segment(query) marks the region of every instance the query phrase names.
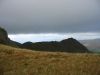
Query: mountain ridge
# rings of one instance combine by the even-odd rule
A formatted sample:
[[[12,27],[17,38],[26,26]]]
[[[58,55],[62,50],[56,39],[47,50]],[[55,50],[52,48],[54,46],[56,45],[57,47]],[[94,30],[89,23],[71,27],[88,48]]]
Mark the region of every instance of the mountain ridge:
[[[2,44],[4,44],[12,46],[21,48],[25,48],[33,50],[42,51],[47,51],[58,52],[56,51],[61,52],[69,52],[74,53],[79,52],[80,53],[89,52],[89,51],[86,47],[76,40],[77,39],[71,38],[65,39],[59,42],[57,41],[43,42],[35,42],[37,43],[28,42],[21,44],[15,41],[10,40],[8,36],[8,34],[6,30],[2,28],[0,28],[0,35],[3,37],[0,37],[0,40]]]
[[[67,38],[69,39],[65,39],[59,42],[58,41],[44,42],[38,42],[34,43],[30,42],[27,42],[21,45],[23,45],[23,49],[24,48],[35,50],[43,51],[47,51],[58,52],[56,51],[63,52],[70,52],[75,53],[80,52],[84,53],[85,52],[89,52],[88,49],[76,40],[72,38]]]

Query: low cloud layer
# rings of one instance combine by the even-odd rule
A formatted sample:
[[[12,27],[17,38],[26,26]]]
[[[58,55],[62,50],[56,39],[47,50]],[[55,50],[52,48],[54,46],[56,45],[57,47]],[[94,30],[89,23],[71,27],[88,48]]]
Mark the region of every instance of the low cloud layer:
[[[28,33],[59,33],[76,32],[100,32],[100,1],[98,0],[2,0],[0,4],[0,26],[1,26],[7,29],[7,31],[11,34]]]
[[[100,33],[75,33],[71,34],[73,33],[61,34],[56,34],[58,33],[54,34],[48,33],[50,34],[21,34],[13,35],[9,35],[9,38],[12,40],[22,43],[29,41],[34,42],[48,41],[60,41],[64,39],[70,38],[74,38],[78,40],[86,40],[95,39],[99,39],[100,37]]]

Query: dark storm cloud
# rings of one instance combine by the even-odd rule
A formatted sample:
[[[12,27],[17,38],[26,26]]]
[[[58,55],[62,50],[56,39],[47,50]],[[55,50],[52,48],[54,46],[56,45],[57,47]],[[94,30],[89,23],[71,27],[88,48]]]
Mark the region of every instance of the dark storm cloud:
[[[98,0],[3,0],[0,5],[0,26],[1,26],[7,29],[9,33],[58,33],[75,32],[100,32],[100,1]]]

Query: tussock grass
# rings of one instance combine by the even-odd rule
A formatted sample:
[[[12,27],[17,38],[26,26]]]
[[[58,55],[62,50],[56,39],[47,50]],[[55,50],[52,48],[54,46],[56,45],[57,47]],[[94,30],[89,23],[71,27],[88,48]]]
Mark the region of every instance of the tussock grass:
[[[90,54],[86,53],[76,53],[74,54],[75,53],[54,52],[55,53],[51,52],[45,52],[33,51],[24,49],[20,49],[7,46],[1,45],[0,46],[0,75],[100,75],[100,55],[98,54],[88,53]]]

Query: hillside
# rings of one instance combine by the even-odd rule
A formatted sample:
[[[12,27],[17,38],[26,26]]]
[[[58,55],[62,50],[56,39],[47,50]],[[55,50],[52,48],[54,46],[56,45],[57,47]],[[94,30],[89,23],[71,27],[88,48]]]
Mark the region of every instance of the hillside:
[[[34,43],[30,42],[25,42],[27,43],[22,44],[23,48],[25,48],[39,51],[44,51],[57,52],[64,52],[77,53],[86,53],[90,52],[87,48],[75,39],[73,38],[67,38],[69,39],[64,39],[64,40],[57,42],[59,41],[55,41],[43,42],[38,42]]]
[[[72,53],[56,52],[45,52],[33,51],[24,49],[20,49],[7,46],[3,45],[0,45],[0,75],[100,75],[100,55],[98,54],[94,54],[88,53],[90,54],[84,53]]]

